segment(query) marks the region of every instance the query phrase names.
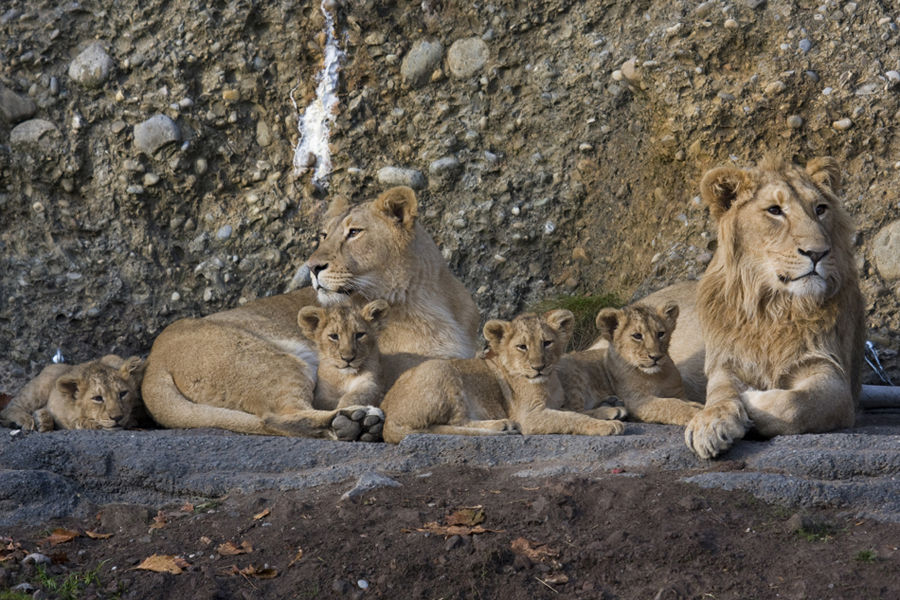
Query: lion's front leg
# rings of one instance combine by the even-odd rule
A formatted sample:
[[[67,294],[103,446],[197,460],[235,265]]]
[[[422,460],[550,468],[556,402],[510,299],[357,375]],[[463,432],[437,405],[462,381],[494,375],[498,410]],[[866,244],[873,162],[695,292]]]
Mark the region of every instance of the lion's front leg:
[[[753,423],[753,428],[762,435],[769,437],[814,432],[822,432],[854,425],[855,407],[848,382],[826,365],[818,365],[806,369],[792,380],[790,388],[761,391],[751,390],[741,393],[740,397]]]
[[[310,409],[282,414],[271,414],[263,417],[264,426],[276,434],[313,438],[322,438],[343,441],[377,441],[381,439],[384,421],[384,414],[379,408],[370,406],[351,406],[331,411]]]
[[[708,459],[716,457],[729,449],[735,440],[742,438],[750,428],[751,422],[730,375],[719,373],[710,378],[707,395],[707,404],[688,423],[685,430],[685,440],[688,447],[701,458]]]

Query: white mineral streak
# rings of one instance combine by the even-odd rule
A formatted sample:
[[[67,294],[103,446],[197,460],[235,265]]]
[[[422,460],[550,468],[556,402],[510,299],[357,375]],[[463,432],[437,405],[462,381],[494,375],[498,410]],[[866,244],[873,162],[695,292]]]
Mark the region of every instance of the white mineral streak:
[[[313,181],[324,185],[332,166],[329,148],[330,126],[334,119],[334,113],[338,100],[337,93],[340,62],[344,54],[339,48],[335,37],[333,17],[325,5],[333,6],[332,0],[323,0],[321,8],[326,20],[326,39],[324,65],[317,77],[316,99],[306,109],[299,121],[300,141],[296,147],[293,160],[294,172],[297,176],[303,175],[314,165]],[[316,156],[314,162],[309,159],[310,155]]]

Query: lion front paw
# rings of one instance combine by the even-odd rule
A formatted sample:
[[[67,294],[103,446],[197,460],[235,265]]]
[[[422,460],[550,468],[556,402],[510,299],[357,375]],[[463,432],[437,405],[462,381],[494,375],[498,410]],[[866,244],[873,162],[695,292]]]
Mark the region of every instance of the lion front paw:
[[[602,420],[611,420],[620,421],[626,419],[629,413],[627,409],[623,406],[601,406],[586,413],[591,417]]]
[[[332,421],[331,426],[338,440],[343,441],[353,441],[376,442],[381,440],[384,422],[384,413],[379,408],[370,406],[358,406],[339,410],[338,414]]]
[[[40,432],[48,432],[54,430],[54,421],[50,412],[45,409],[40,409],[34,413],[34,418],[32,421],[32,427],[29,429],[35,429]],[[22,429],[25,429],[24,425]]]
[[[685,431],[685,440],[688,447],[699,457],[703,459],[711,459],[725,452],[733,445],[734,441],[743,437],[749,428],[749,420],[741,406],[729,407],[707,408],[698,412],[687,425]]]
[[[507,419],[502,419],[497,421],[492,425],[491,429],[503,435],[517,435],[521,434],[519,426],[515,421]]]

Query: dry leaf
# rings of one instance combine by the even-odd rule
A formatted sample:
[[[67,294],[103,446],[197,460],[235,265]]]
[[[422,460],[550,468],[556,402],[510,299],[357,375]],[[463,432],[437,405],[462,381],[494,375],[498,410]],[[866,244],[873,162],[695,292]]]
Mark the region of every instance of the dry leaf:
[[[92,539],[107,539],[115,535],[111,533],[106,534],[95,532],[91,530],[86,530],[85,535]]]
[[[185,560],[171,555],[156,555],[156,554],[144,560],[140,565],[133,568],[135,569],[146,570],[156,572],[162,572],[174,574],[181,574],[184,568],[191,566]]]
[[[80,535],[78,532],[67,530],[62,528],[58,528],[53,531],[51,535],[46,538],[43,542],[49,542],[51,546],[55,546],[61,543],[69,542]]]
[[[167,523],[167,518],[165,514],[160,510],[157,515],[154,519],[154,523],[150,527],[151,530],[155,530],[162,529]]]
[[[478,525],[485,520],[485,513],[480,505],[475,507],[470,507],[462,508],[447,516],[445,520],[448,526],[460,525],[467,526],[473,526]]]
[[[247,541],[245,541],[239,546],[228,540],[217,548],[218,553],[223,556],[232,556],[249,553],[253,551],[252,545]]]
[[[0,409],[1,409],[5,408],[10,401],[11,400],[11,396],[7,394],[3,393],[0,393]]]
[[[269,515],[270,514],[270,510],[269,509],[265,509],[265,510],[255,515],[254,514],[253,520],[259,520]]]
[[[213,543],[212,539],[206,536],[201,536],[200,541],[204,546],[208,546]]]
[[[232,567],[223,571],[222,574],[229,575],[241,575],[245,577],[254,577],[260,579],[268,579],[276,577],[278,573],[274,568],[257,568],[251,565],[243,569],[238,569],[234,564]]]
[[[558,584],[556,585],[568,583],[569,579],[566,575],[559,573],[561,574],[556,574],[545,577],[543,581],[547,583],[554,584]]]
[[[303,550],[299,547],[296,555],[293,560],[289,563],[288,568],[289,568],[302,559],[303,555]]]
[[[186,502],[181,508],[181,512],[192,513],[194,510],[194,506],[192,503]]]
[[[543,561],[549,558],[555,558],[559,556],[559,551],[548,547],[546,544],[532,542],[522,537],[512,541],[511,547],[512,551],[517,554],[523,555],[533,561]]]
[[[492,530],[486,529],[479,525],[472,527],[454,525],[452,526],[444,526],[434,522],[424,524],[421,528],[414,530],[401,529],[401,532],[408,533],[414,531],[419,531],[431,533],[439,535],[443,535],[448,538],[454,535],[466,536],[473,534],[478,534],[490,532],[497,533],[502,532],[498,530]]]

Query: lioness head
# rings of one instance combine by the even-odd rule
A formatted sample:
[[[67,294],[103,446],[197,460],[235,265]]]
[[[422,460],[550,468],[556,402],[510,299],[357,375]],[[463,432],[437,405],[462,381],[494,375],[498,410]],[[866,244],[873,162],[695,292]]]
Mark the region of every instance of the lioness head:
[[[409,187],[396,187],[384,192],[375,200],[350,207],[340,197],[333,202],[325,216],[325,224],[320,234],[319,246],[307,262],[320,303],[326,306],[346,302],[354,292],[367,299],[380,298],[392,299],[406,290],[406,282],[409,276],[408,249],[415,237],[417,198]]]
[[[571,311],[558,309],[547,312],[540,316],[533,313],[526,313],[518,316],[511,321],[491,320],[484,325],[483,332],[493,354],[497,356],[505,368],[511,375],[524,377],[536,383],[542,382],[553,372],[571,337],[575,319]]]
[[[144,364],[138,356],[127,359],[117,368],[100,361],[89,363],[85,369],[78,374],[63,375],[57,381],[57,389],[66,401],[66,405],[75,417],[72,421],[77,423],[80,428],[113,430],[126,429],[136,425],[136,419],[133,411],[140,403],[139,392]]]
[[[787,294],[802,301],[817,303],[836,294],[843,284],[844,274],[855,272],[851,242],[853,228],[850,218],[835,195],[841,186],[841,172],[837,161],[830,157],[811,160],[805,169],[769,158],[756,169],[718,168],[707,173],[701,183],[701,194],[718,224],[719,235],[717,256],[710,269],[728,270],[726,293],[741,290],[754,292],[744,301],[755,302],[761,297]]]
[[[298,322],[305,336],[317,345],[321,362],[328,361],[337,369],[354,371],[360,368],[368,358],[378,353],[377,337],[388,309],[388,303],[380,299],[369,303],[361,308],[340,305],[324,308],[309,306],[302,308],[298,315]]]
[[[657,309],[643,304],[634,304],[621,309],[606,308],[600,311],[596,318],[596,324],[602,337],[607,340],[618,355],[631,365],[648,374],[659,373],[662,369],[661,361],[667,356],[671,335],[675,328],[679,311],[678,304],[670,301]]]

